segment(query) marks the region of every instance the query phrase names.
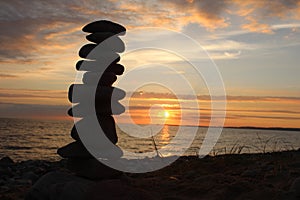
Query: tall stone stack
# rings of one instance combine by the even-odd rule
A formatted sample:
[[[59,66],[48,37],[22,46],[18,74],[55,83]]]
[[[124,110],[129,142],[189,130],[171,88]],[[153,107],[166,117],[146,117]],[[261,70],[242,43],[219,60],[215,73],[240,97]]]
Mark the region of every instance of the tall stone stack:
[[[82,118],[80,121],[76,122],[71,131],[71,136],[75,141],[65,146],[58,149],[58,154],[62,157],[67,159],[68,168],[73,171],[78,175],[86,178],[97,179],[116,176],[119,172],[103,164],[93,157],[85,147],[81,140],[80,135],[89,133],[78,133],[77,126],[86,122],[83,120],[89,120],[91,115],[96,113],[97,119],[105,135],[118,149],[117,154],[118,158],[122,156],[122,150],[117,147],[118,137],[116,133],[115,121],[111,115],[120,114],[126,110],[118,101],[125,96],[125,91],[111,86],[117,79],[117,75],[122,75],[125,67],[118,63],[121,57],[117,54],[125,51],[125,46],[119,36],[124,35],[126,31],[125,27],[110,21],[103,20],[90,23],[83,27],[82,31],[90,34],[85,37],[88,41],[93,42],[83,46],[79,52],[79,56],[84,59],[77,62],[76,69],[80,71],[86,71],[83,76],[82,80],[83,84],[74,84],[69,87],[69,101],[73,103],[73,107],[69,109],[68,114],[73,117]],[[96,85],[95,102],[95,108],[91,109],[87,102],[85,102],[85,95],[89,95],[90,87]],[[95,58],[88,56],[99,44],[103,47],[100,53],[102,55],[96,55]],[[75,88],[83,93],[78,95],[74,96]],[[114,97],[112,100],[112,94]]]

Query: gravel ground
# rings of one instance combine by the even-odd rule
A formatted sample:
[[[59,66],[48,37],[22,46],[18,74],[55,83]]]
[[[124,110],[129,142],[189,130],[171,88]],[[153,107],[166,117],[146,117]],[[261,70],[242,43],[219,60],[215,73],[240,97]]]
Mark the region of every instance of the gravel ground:
[[[116,179],[109,180],[93,181],[93,185],[88,190],[87,197],[82,199],[104,199],[136,199],[142,197],[146,200],[148,196],[151,199],[216,199],[300,199],[300,150],[292,151],[257,154],[222,155],[213,157],[207,157],[200,159],[197,157],[182,157],[172,164],[160,170],[154,172],[141,174],[131,174],[125,173]],[[23,199],[30,189],[41,177],[49,172],[60,172],[75,177],[66,169],[64,160],[53,162],[38,160],[31,160],[19,162],[15,162],[8,157],[5,157],[0,160],[0,200]],[[62,184],[59,193],[67,193]],[[56,197],[62,194],[56,194]],[[136,194],[135,198],[132,194]]]

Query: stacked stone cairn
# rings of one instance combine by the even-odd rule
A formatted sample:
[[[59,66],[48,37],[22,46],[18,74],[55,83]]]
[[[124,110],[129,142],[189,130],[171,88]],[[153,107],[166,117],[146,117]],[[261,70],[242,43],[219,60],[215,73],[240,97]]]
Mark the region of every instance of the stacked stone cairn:
[[[83,84],[72,84],[69,89],[69,101],[74,105],[69,109],[68,114],[73,117],[82,118],[73,125],[71,132],[71,136],[75,141],[65,146],[58,149],[57,153],[67,160],[67,167],[77,175],[83,177],[91,179],[96,179],[111,178],[119,175],[121,172],[104,165],[91,155],[83,143],[81,139],[82,134],[89,134],[88,131],[78,134],[78,127],[86,122],[90,119],[89,117],[96,114],[96,118],[105,135],[114,146],[118,149],[117,157],[122,157],[123,153],[121,149],[115,144],[119,141],[116,132],[115,122],[112,115],[121,114],[126,109],[117,101],[125,97],[125,91],[111,86],[117,79],[117,75],[122,75],[125,67],[118,63],[121,57],[117,54],[125,51],[125,45],[119,37],[125,34],[126,28],[114,22],[103,20],[90,23],[83,27],[82,31],[90,34],[85,37],[88,41],[93,42],[83,46],[79,52],[79,56],[84,59],[77,62],[76,69],[80,71],[86,71],[83,76],[82,80]],[[86,95],[90,95],[91,90],[89,89],[91,85],[96,86],[96,91],[93,97],[95,108],[89,110],[88,102],[85,102]],[[92,51],[99,45],[104,46],[105,52],[101,51],[100,55],[96,55],[94,59],[91,55]],[[73,96],[76,88],[76,92],[81,92],[82,94]],[[111,42],[104,44],[108,40]],[[88,126],[87,128],[83,130],[88,130]]]

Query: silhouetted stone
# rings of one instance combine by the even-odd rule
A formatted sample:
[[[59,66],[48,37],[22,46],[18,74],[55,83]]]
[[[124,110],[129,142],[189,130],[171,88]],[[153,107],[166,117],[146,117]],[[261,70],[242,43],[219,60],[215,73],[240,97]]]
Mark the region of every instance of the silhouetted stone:
[[[99,21],[95,21],[91,23],[88,24],[82,28],[82,31],[90,33],[103,32],[110,32],[121,35],[124,35],[126,31],[126,28],[121,25],[110,21],[105,20],[101,20]]]
[[[125,108],[123,105],[116,101],[117,102],[101,102],[100,104],[96,102],[95,104],[95,108],[93,107],[89,104],[80,103],[74,106],[68,110],[68,115],[73,116],[71,117],[76,117],[80,118],[93,115],[106,115],[104,116],[111,115],[117,115],[121,114],[125,112]]]
[[[93,156],[89,153],[81,142],[77,141],[75,142],[73,142],[65,146],[58,149],[57,152],[61,157],[66,158],[93,158]]]
[[[85,44],[79,51],[79,55],[81,58],[85,58],[95,60],[104,64],[106,64],[108,65],[116,61],[116,60],[120,60],[120,56],[116,53],[109,48],[111,47],[107,47],[103,49],[102,47],[100,48],[95,48],[98,46],[95,44]]]
[[[73,117],[82,118],[71,131],[71,135],[76,141],[58,149],[57,152],[61,157],[66,158],[70,170],[76,173],[77,175],[91,179],[99,179],[114,176],[121,173],[104,165],[92,156],[88,150],[93,151],[94,156],[105,160],[110,159],[122,158],[123,152],[116,144],[118,140],[115,124],[112,114],[122,114],[126,108],[117,101],[125,97],[126,93],[122,90],[111,86],[117,79],[117,75],[123,74],[124,70],[124,66],[117,64],[120,60],[119,53],[125,51],[125,43],[117,36],[125,34],[126,29],[122,26],[113,22],[103,20],[93,22],[85,26],[82,30],[91,34],[85,37],[93,43],[83,45],[79,51],[79,56],[88,60],[79,60],[76,65],[76,70],[87,71],[83,76],[82,82],[85,84],[74,84],[70,86],[68,94],[69,102],[78,104],[68,110],[68,114]],[[80,139],[78,131],[80,131]]]
[[[105,72],[111,72],[116,74],[117,75],[121,75],[123,74],[125,69],[123,65],[119,64],[111,64],[113,65],[109,65],[106,69]]]
[[[115,122],[113,117],[111,116],[98,116],[98,121],[100,125],[100,126],[108,139],[114,144],[116,144],[118,141],[118,139],[116,131]],[[76,127],[77,126],[80,126],[80,123],[84,123],[82,122],[87,119],[83,119],[76,123],[76,126],[75,125],[73,127],[71,131],[71,137],[76,140],[79,141],[80,141],[80,138],[77,131]],[[84,134],[86,133],[81,133]]]
[[[121,53],[122,52],[125,50],[125,45],[123,41],[118,37],[113,35],[112,33],[94,33],[87,36],[86,35],[87,40],[88,40],[97,44],[100,44],[101,42],[101,48],[107,49],[112,51]]]
[[[111,86],[117,79],[117,75],[111,72],[106,72],[102,74],[101,73],[93,72],[86,72],[83,76],[82,81],[84,84],[91,85],[109,86]]]
[[[97,32],[90,34],[86,36],[86,38],[87,40],[98,44],[102,42],[108,38],[109,38],[116,35],[115,33],[109,32]]]
[[[74,140],[79,141],[81,140],[76,128],[75,124],[72,128],[71,132],[71,136]]]
[[[79,51],[79,56],[83,58],[86,58],[91,51],[96,47],[98,46],[95,44],[87,44],[83,46],[82,46],[80,50]]]
[[[76,69],[82,71],[86,71],[97,72],[101,71],[102,73],[103,69],[105,72],[112,72],[116,74],[117,75],[121,75],[123,74],[125,69],[123,65],[119,64],[116,63],[120,61],[117,61],[112,63],[108,66],[104,66],[100,63],[96,61],[85,61],[85,63],[86,64],[82,65],[84,61],[85,60],[81,60],[76,63]]]
[[[122,99],[126,96],[126,93],[122,90],[118,88],[112,87],[100,86],[102,87],[97,87],[96,92],[94,88],[95,87],[85,85],[83,84],[72,84],[69,88],[68,97],[70,102],[74,103],[85,102],[89,99],[91,99],[89,100],[95,99],[95,101],[99,103],[103,102],[106,103],[112,101],[116,101]],[[75,96],[72,92],[76,92]]]
[[[58,149],[57,152],[61,157],[66,158],[77,158],[84,159],[89,158],[87,159],[94,158],[80,141],[76,141]],[[106,147],[99,147],[103,156],[103,158],[111,158],[111,157],[115,158],[119,158],[123,156],[123,152],[122,151],[119,147],[115,146],[116,147],[116,151],[111,150]]]

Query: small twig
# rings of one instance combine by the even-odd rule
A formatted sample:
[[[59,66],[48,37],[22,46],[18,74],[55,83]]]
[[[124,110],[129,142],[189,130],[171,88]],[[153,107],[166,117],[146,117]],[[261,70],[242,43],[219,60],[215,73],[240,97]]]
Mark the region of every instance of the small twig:
[[[158,157],[163,157],[161,153],[159,151],[156,144],[154,137],[152,133],[152,129],[150,130],[151,132],[151,136],[154,147]]]

